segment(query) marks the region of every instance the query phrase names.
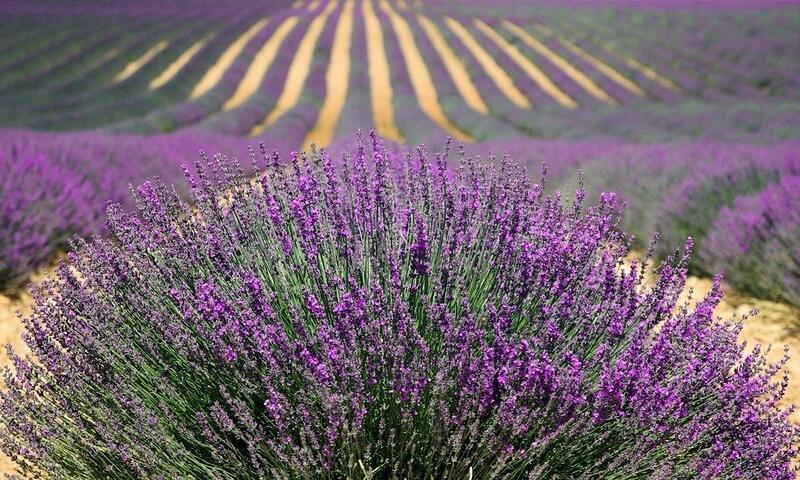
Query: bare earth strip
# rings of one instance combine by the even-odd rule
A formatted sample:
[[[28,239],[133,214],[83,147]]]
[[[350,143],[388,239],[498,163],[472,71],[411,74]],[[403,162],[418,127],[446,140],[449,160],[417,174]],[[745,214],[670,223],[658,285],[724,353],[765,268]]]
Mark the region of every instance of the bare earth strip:
[[[565,108],[574,109],[578,107],[578,103],[552,82],[552,80],[529,59],[525,56],[513,45],[507,41],[486,23],[476,18],[473,22],[478,29],[487,36],[490,40],[516,63],[542,90],[554,99]]]
[[[445,22],[447,26],[451,31],[465,46],[497,87],[511,103],[520,108],[526,109],[530,109],[532,105],[529,99],[517,88],[512,79],[505,71],[478,42],[474,37],[463,25],[453,18],[449,17],[445,17]]]
[[[194,99],[198,98],[214,88],[234,61],[239,55],[251,39],[262,29],[266,26],[268,19],[264,18],[257,22],[235,40],[220,56],[215,64],[209,69],[195,86],[190,95],[190,99]]]
[[[639,62],[635,59],[618,52],[608,45],[602,45],[602,48],[619,58],[631,68],[638,71],[643,75],[661,85],[676,92],[682,92],[682,89],[674,82],[656,71],[652,68]]]
[[[303,150],[307,150],[313,142],[319,147],[328,146],[331,142],[347,97],[350,71],[350,55],[353,27],[354,0],[347,0],[344,5],[342,14],[338,23],[334,38],[330,60],[326,74],[326,97],[320,111],[317,122],[307,135],[303,145]]]
[[[638,85],[626,77],[620,72],[612,67],[573,43],[556,34],[549,28],[540,24],[534,25],[538,30],[546,35],[554,37],[556,40],[571,52],[596,69],[601,73],[628,91],[640,97],[646,97],[646,92]]]
[[[504,19],[501,24],[509,31],[521,39],[524,43],[558,67],[569,77],[591,95],[603,101],[612,105],[618,105],[618,102],[606,92],[589,77],[520,27],[512,22]]]
[[[417,14],[418,21],[433,45],[454,83],[457,89],[467,105],[474,110],[482,114],[487,115],[489,110],[475,85],[474,85],[464,64],[450,47],[442,34],[439,30],[436,24],[422,14]]]
[[[318,40],[332,11],[336,8],[338,2],[330,1],[326,7],[310,24],[298,47],[292,63],[289,68],[283,90],[275,106],[265,119],[252,128],[250,135],[257,135],[261,133],[297,104],[301,96],[310,70]]]
[[[299,20],[297,16],[292,16],[285,19],[264,44],[252,60],[245,74],[233,95],[227,100],[223,106],[223,110],[227,111],[239,107],[248,99],[257,92],[261,85],[279,50],[285,39],[297,24]]]
[[[474,141],[473,137],[459,128],[448,119],[439,102],[435,86],[423,58],[416,45],[413,34],[405,19],[396,13],[387,0],[381,0],[380,6],[389,18],[394,30],[404,58],[420,109],[439,126],[445,131],[456,139],[468,142]]]
[[[18,310],[25,314],[30,314],[30,306],[32,303],[32,299],[27,293],[23,293],[19,298],[10,298],[0,294],[0,343],[3,347],[7,344],[11,344],[16,352],[26,352],[27,350],[21,339],[23,328],[15,312]],[[14,473],[14,465],[9,458],[0,452],[0,476]],[[0,350],[0,367],[5,367],[9,362],[5,353],[5,347]],[[4,388],[3,382],[0,378],[0,387]]]
[[[160,74],[151,81],[149,85],[149,90],[155,90],[160,88],[174,78],[196,55],[206,44],[210,40],[210,36],[196,42],[173,62]]]
[[[384,138],[402,143],[403,137],[396,125],[392,100],[393,96],[390,69],[386,55],[381,24],[374,11],[371,0],[364,0],[362,5],[365,28],[371,101],[373,119],[377,133]]]
[[[167,48],[169,42],[165,40],[161,40],[150,48],[141,56],[137,59],[127,64],[113,79],[112,83],[116,84],[128,79],[153,59],[157,55],[162,51]]]

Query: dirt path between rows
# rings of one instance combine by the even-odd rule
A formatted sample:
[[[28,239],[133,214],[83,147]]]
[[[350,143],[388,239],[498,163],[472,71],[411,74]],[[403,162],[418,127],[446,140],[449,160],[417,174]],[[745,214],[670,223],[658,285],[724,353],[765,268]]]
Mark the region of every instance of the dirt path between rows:
[[[11,344],[16,351],[27,351],[21,337],[23,332],[23,328],[15,312],[20,311],[24,314],[29,314],[32,300],[29,294],[23,293],[18,298],[13,298],[0,294],[0,344],[3,348],[0,352],[0,367],[5,367],[9,363],[5,351],[5,344]],[[14,465],[7,456],[0,453],[0,477],[4,474],[10,474],[14,472]],[[2,380],[0,380],[0,385],[2,385]]]
[[[783,353],[783,345],[787,346],[792,357],[786,367],[790,382],[784,402],[785,405],[794,404],[800,405],[800,309],[777,303],[750,298],[726,290],[726,295],[716,312],[724,318],[729,318],[734,314],[740,317],[756,308],[760,311],[757,316],[746,319],[740,339],[747,342],[750,347],[756,344],[772,344],[773,348],[769,355],[772,360],[779,360]],[[32,301],[31,295],[24,292],[13,298],[0,293],[0,345],[11,344],[20,351],[24,351],[24,344],[20,338],[23,328],[15,312],[20,311],[24,314],[29,314]],[[700,299],[711,290],[711,280],[703,278],[689,277],[686,288],[693,288],[693,299]],[[13,463],[0,453],[0,474],[14,472]],[[0,366],[8,365],[4,350],[0,355]],[[796,424],[800,424],[800,412],[795,412],[791,418]],[[44,274],[40,274],[35,277],[42,278]]]

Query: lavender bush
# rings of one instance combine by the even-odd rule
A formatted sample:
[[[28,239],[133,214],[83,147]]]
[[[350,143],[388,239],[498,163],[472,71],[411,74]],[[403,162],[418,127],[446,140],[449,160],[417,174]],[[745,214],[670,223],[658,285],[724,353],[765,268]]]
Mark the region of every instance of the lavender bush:
[[[778,300],[800,305],[800,212],[797,207],[800,203],[800,175],[786,175],[756,195],[738,197],[731,206],[723,209],[711,227],[701,253],[702,260],[709,266],[727,270],[726,277],[736,284],[742,286],[748,291],[765,298]]]
[[[784,156],[775,155],[780,149],[768,149],[765,154],[754,148],[752,154],[746,147],[740,156],[730,156],[709,150],[709,154],[700,165],[692,166],[686,164],[683,178],[666,191],[655,214],[657,229],[665,234],[665,243],[675,243],[690,234],[704,240],[708,229],[723,207],[731,205],[737,197],[757,193],[776,181],[784,174],[800,173],[800,158],[795,153]],[[695,269],[707,273],[712,273],[701,260],[692,264]],[[731,148],[722,151],[732,152]]]
[[[776,406],[787,381],[773,381],[782,364],[768,365],[760,348],[746,354],[736,340],[738,325],[714,320],[712,312],[721,295],[719,285],[693,309],[675,307],[685,279],[688,250],[660,267],[660,280],[650,288],[643,281],[649,262],[620,269],[628,240],[614,229],[619,221],[613,194],[603,194],[598,205],[584,206],[581,188],[570,206],[542,193],[542,183],[530,183],[524,170],[504,159],[496,169],[461,155],[459,170],[447,172],[447,150],[430,162],[425,150],[393,158],[373,135],[370,149],[360,140],[338,169],[327,152],[296,158],[288,170],[264,150],[268,169],[254,178],[224,156],[196,164],[196,175],[186,173],[196,201],[191,206],[161,181],[145,182],[136,191],[134,213],[113,205],[108,211],[113,240],[81,241],[54,278],[38,286],[33,314],[25,320],[32,359],[11,355],[15,368],[4,373],[8,389],[0,393],[0,444],[25,473],[74,478],[744,478],[791,479],[799,432]]]
[[[92,232],[102,214],[96,208],[94,212],[85,210],[87,204],[97,201],[96,194],[90,184],[75,168],[71,168],[68,162],[51,164],[43,154],[12,151],[0,153],[0,164],[5,172],[0,178],[0,257],[0,285],[14,284],[21,280],[28,271],[47,260],[59,246],[63,245],[68,237],[77,232],[87,234]],[[78,231],[74,227],[76,217],[81,218],[86,228]]]
[[[144,138],[132,135],[99,133],[50,134],[19,130],[0,130],[0,183],[0,288],[17,287],[32,270],[46,262],[59,250],[66,247],[69,237],[75,234],[86,236],[105,233],[104,208],[107,202],[127,203],[130,183],[137,184],[156,174],[173,183],[181,178],[180,164],[196,156],[196,150],[185,146],[198,144],[196,134],[188,132]],[[216,140],[228,152],[233,152],[234,140],[217,135]]]

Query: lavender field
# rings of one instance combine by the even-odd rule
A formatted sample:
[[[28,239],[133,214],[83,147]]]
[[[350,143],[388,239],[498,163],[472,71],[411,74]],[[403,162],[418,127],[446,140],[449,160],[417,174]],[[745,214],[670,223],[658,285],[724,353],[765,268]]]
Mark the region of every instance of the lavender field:
[[[352,0],[132,2],[8,1],[0,5],[0,341],[9,343],[0,390],[0,472],[31,478],[607,478],[798,479],[800,366],[800,5],[792,2],[625,0],[582,2]]]

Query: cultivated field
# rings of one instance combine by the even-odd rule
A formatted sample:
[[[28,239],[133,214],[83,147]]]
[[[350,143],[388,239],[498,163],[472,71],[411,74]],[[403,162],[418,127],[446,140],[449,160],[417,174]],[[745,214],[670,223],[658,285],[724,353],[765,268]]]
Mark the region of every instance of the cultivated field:
[[[311,274],[280,282],[261,271],[265,289],[276,288],[273,300],[287,302],[285,316],[311,308],[308,302],[293,303],[298,292],[346,290],[359,282],[371,289],[369,268],[396,268],[382,264],[366,268],[362,278],[346,279],[353,274],[349,262],[370,257],[370,252],[391,256],[407,247],[411,273],[399,275],[415,286],[401,300],[410,302],[411,317],[438,311],[433,293],[455,288],[447,280],[416,284],[429,270],[414,270],[418,246],[439,234],[443,243],[451,234],[436,217],[451,207],[456,214],[471,187],[487,196],[472,201],[489,212],[505,201],[510,211],[497,210],[496,226],[509,220],[513,208],[582,239],[566,213],[564,218],[529,212],[505,181],[546,195],[585,196],[588,206],[608,198],[607,192],[616,192],[614,208],[624,211],[611,230],[627,232],[631,237],[608,236],[607,243],[625,244],[636,254],[647,250],[655,234],[659,241],[651,249],[658,262],[683,249],[687,237],[692,237],[692,257],[682,266],[686,289],[696,287],[695,301],[711,292],[713,275],[722,273],[725,296],[714,312],[724,319],[746,315],[755,307],[762,313],[744,320],[739,339],[749,345],[735,355],[717,345],[720,357],[745,355],[755,344],[773,345],[766,359],[780,361],[785,344],[792,356],[782,369],[791,379],[783,398],[775,402],[783,408],[800,400],[800,7],[790,3],[712,2],[697,6],[686,2],[607,0],[602,2],[424,1],[413,0],[300,0],[267,2],[241,0],[234,5],[194,0],[172,5],[154,0],[124,4],[95,1],[73,3],[54,0],[0,4],[0,342],[10,342],[17,351],[28,351],[21,339],[22,325],[13,312],[19,308],[29,316],[33,304],[29,282],[53,273],[56,260],[73,250],[79,257],[88,248],[74,237],[110,239],[138,252],[129,263],[106,270],[86,261],[87,283],[114,291],[119,285],[106,277],[146,269],[140,249],[163,253],[168,243],[184,235],[186,217],[211,215],[198,194],[208,183],[222,201],[224,215],[205,218],[193,227],[204,233],[213,226],[241,234],[242,252],[237,242],[210,232],[205,247],[220,242],[230,247],[238,266],[215,280],[250,285],[246,262],[253,262],[251,231],[230,219],[228,205],[253,206],[230,192],[246,192],[269,203],[262,213],[282,225],[298,221],[290,235],[303,251],[325,249],[319,256],[333,263],[308,267],[324,280],[311,282]],[[298,453],[271,446],[266,455],[259,440],[274,434],[238,433],[230,445],[217,447],[204,434],[191,438],[204,447],[176,446],[188,459],[208,445],[226,466],[246,464],[248,454],[258,472],[257,455],[275,456],[273,465],[292,465],[292,472],[326,471],[338,464],[329,458],[318,464]],[[506,154],[524,170],[504,170],[520,177],[498,181],[484,191],[473,183],[457,183],[465,178],[458,151],[493,165],[505,165]],[[175,191],[174,203],[188,201],[183,217],[162,214],[172,220],[176,232],[160,231],[149,217],[167,195],[140,185],[156,176]],[[756,478],[752,472],[719,465],[735,465],[742,449],[725,450],[726,463],[692,463],[701,478]],[[302,238],[304,221],[328,225],[358,246],[346,255],[341,250],[341,237],[321,240],[313,248]],[[118,456],[136,479],[151,467],[126,463],[124,448],[103,431],[83,447]],[[253,234],[265,243],[283,241],[285,251],[269,257],[276,265],[303,270],[277,229]],[[360,223],[359,207],[372,213],[384,207],[398,219],[398,232]],[[557,284],[551,303],[587,316],[588,311],[563,299],[571,296],[593,302],[585,291]],[[408,202],[407,212],[390,202],[384,205],[381,194],[367,193],[358,175],[376,171],[371,183],[392,186],[387,198]],[[121,228],[111,203],[142,216],[142,239]],[[415,176],[443,202],[442,210],[403,197],[417,189]],[[139,309],[124,302],[145,302],[160,298],[143,291],[140,298],[129,298],[124,287],[111,304],[115,309]],[[258,375],[235,377],[248,385],[235,393],[246,403],[267,401],[252,393]],[[511,440],[494,471],[513,479],[509,465],[518,460]],[[333,175],[323,168],[321,148],[332,154],[331,169],[338,170],[346,162],[343,185],[328,183]],[[102,363],[122,377],[113,354],[86,346],[85,358],[102,358]],[[54,300],[53,312],[68,313],[71,303],[104,310],[82,297]],[[334,192],[349,194],[341,217],[328,217]],[[75,460],[75,478],[90,478],[100,464]],[[399,235],[386,251],[364,239],[373,234]],[[275,173],[274,185],[252,181],[266,165],[286,174]],[[601,374],[585,372],[586,396],[593,399],[603,389],[592,383]],[[68,323],[43,327],[48,333],[33,341],[40,349]],[[175,268],[175,279],[185,264],[173,264],[153,253],[151,260],[164,272]],[[602,242],[586,244],[598,250],[586,258],[608,266]],[[612,300],[621,304],[642,293],[619,293],[630,286],[621,281]],[[299,452],[316,434],[280,432],[298,442]],[[553,261],[586,253],[575,246],[575,251],[553,250]],[[367,455],[344,448],[330,426],[331,450]],[[148,393],[130,400],[140,409],[154,408]],[[571,365],[560,350],[547,351],[547,339],[535,347]],[[327,278],[326,268],[344,268],[340,284]],[[576,472],[519,465],[519,472]],[[453,469],[407,470],[431,475],[468,471]],[[497,309],[507,301],[493,289],[482,302],[498,301]],[[159,423],[187,412],[151,414]],[[574,283],[598,273],[569,271]],[[425,232],[412,229],[417,217],[430,222]],[[384,148],[371,143],[367,132],[373,131],[386,143]],[[460,196],[447,197],[448,181],[458,186]],[[425,171],[424,151],[431,153],[434,170]],[[367,150],[376,156],[375,165],[358,158]],[[779,441],[774,448],[792,457],[794,452]],[[59,456],[65,446],[55,446],[60,465],[74,452]],[[85,323],[87,339],[102,329]],[[69,352],[71,338],[52,341]],[[13,464],[0,460],[0,471],[13,472]],[[365,150],[355,130],[361,129],[370,148]],[[597,345],[587,346],[585,362],[596,353]],[[509,239],[521,235],[516,226],[504,233]],[[0,438],[13,426],[0,420]],[[18,451],[18,446],[0,441],[0,449]],[[431,456],[434,445],[413,444]],[[546,181],[530,188],[545,167]],[[686,450],[717,452],[717,445]],[[709,424],[698,421],[692,428],[705,432]],[[667,462],[672,452],[646,461]],[[645,283],[660,289],[655,273]],[[209,265],[225,264],[209,252]],[[282,299],[282,289],[293,282],[291,294]],[[40,426],[71,433],[65,425]],[[0,412],[25,417],[16,407]],[[435,155],[443,149],[451,150],[447,160]],[[241,186],[242,177],[262,187]],[[207,473],[205,464],[186,471]],[[329,404],[296,407],[334,409]],[[399,232],[419,236],[407,242]],[[218,371],[203,370],[215,382]],[[648,457],[642,442],[638,460]],[[669,298],[670,287],[654,296]],[[457,239],[471,245],[467,232]],[[508,193],[498,200],[487,192]],[[200,295],[199,283],[187,295]],[[441,392],[419,394],[429,400]],[[152,453],[129,452],[141,459]],[[444,262],[430,265],[437,274]],[[633,319],[642,312],[625,309]],[[242,160],[241,172],[230,159]],[[68,293],[73,283],[58,284]],[[673,438],[690,434],[675,429]],[[800,426],[797,412],[788,417]],[[598,311],[612,304],[598,301]],[[340,223],[353,216],[348,229]],[[442,308],[451,308],[455,300],[444,302]],[[513,269],[531,259],[520,258]],[[433,297],[417,298],[421,290]],[[657,468],[643,477],[658,476]]]

